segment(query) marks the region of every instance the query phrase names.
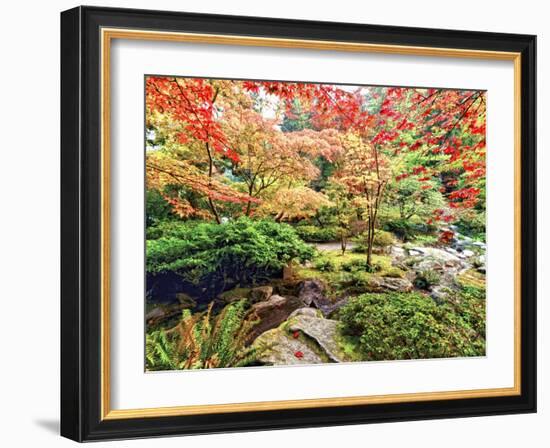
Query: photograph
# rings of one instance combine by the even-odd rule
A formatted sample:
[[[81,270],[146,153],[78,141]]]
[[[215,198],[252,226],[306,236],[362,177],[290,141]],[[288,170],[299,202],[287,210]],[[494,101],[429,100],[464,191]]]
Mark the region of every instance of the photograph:
[[[179,370],[476,357],[486,356],[486,130],[488,94],[485,90],[428,86],[353,85],[275,80],[227,79],[148,74],[144,78],[144,149],[145,167],[145,298],[145,330],[144,364],[146,372]]]

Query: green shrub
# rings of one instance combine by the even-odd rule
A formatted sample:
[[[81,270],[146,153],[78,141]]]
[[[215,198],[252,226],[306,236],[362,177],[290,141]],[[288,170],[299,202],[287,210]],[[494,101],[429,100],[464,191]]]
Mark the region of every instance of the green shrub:
[[[392,245],[394,242],[394,237],[392,233],[387,231],[381,230],[377,230],[374,235],[374,245],[377,246],[382,247],[386,247]]]
[[[468,324],[484,341],[485,337],[486,307],[485,296],[486,298],[485,288],[481,288],[472,286],[463,286],[459,292],[454,294],[448,304],[449,307],[453,309],[455,314]]]
[[[333,272],[337,271],[337,267],[335,263],[332,260],[328,259],[320,258],[322,259],[317,260],[314,265],[315,269],[316,269],[322,272]]]
[[[368,272],[362,271],[356,271],[351,274],[349,281],[349,286],[355,288],[359,290],[363,290],[369,287],[371,280],[371,276]]]
[[[298,225],[293,228],[297,231],[296,232],[304,241],[317,243],[330,242],[337,240],[339,235],[337,227],[333,226],[322,227],[318,227],[313,225]]]
[[[476,240],[485,242],[486,232],[486,216],[484,212],[479,212],[477,213],[470,213],[469,216],[460,219],[456,224],[460,233],[467,235],[471,237]]]
[[[367,248],[364,244],[360,243],[356,243],[351,249],[352,253],[359,253],[363,254],[367,253]]]
[[[367,267],[366,260],[360,259],[355,259],[349,261],[342,264],[341,267],[342,270],[347,272],[366,271]]]
[[[401,269],[397,267],[391,266],[385,269],[384,268],[384,272],[383,276],[393,278],[402,278],[405,276],[405,272]]]
[[[303,242],[290,225],[268,221],[253,221],[247,218],[242,218],[224,224],[206,223],[173,223],[163,228],[163,236],[157,239],[147,241],[146,252],[146,269],[148,274],[154,275],[173,272],[181,276],[185,282],[206,289],[211,295],[216,295],[229,287],[250,285],[267,279],[281,273],[283,268],[296,258],[302,262],[313,258],[314,249]]]
[[[382,230],[377,230],[374,237],[374,248],[384,248],[390,246],[395,242],[394,235],[390,232]],[[353,240],[355,244],[352,248],[352,252],[357,253],[367,253],[367,245],[365,244],[366,236],[365,234],[361,234],[361,235],[354,237]]]
[[[372,267],[367,264],[366,259],[355,259],[342,264],[341,267],[342,270],[348,272],[361,272],[361,271],[370,273],[377,272],[381,271],[382,267],[379,263],[373,263]]]
[[[428,289],[433,286],[440,284],[440,276],[437,272],[433,271],[426,270],[417,273],[413,283],[417,288],[422,289]]]
[[[414,239],[419,230],[415,226],[410,220],[400,219],[388,221],[385,225],[385,230],[393,233],[402,240],[407,241]]]
[[[154,226],[148,226],[146,230],[146,239],[158,239],[163,237],[183,239],[188,237],[189,233],[193,230],[195,226],[201,223],[203,221],[197,221],[189,220],[187,221],[175,220],[158,221]]]
[[[364,360],[428,359],[433,358],[467,356],[480,356],[485,354],[485,323],[484,310],[485,304],[484,295],[478,292],[464,291],[454,305],[448,304],[439,305],[428,296],[416,293],[365,294],[351,299],[338,313],[343,334],[356,340],[359,351]]]
[[[417,245],[424,245],[428,246],[431,245],[435,245],[438,241],[438,237],[435,235],[426,234],[424,235],[416,235],[414,239],[414,244]]]

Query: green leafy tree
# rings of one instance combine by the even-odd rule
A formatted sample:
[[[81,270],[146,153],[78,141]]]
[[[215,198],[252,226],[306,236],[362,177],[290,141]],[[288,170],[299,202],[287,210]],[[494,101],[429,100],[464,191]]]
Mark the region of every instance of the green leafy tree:
[[[415,178],[408,178],[395,183],[391,186],[387,201],[398,206],[400,218],[403,220],[410,220],[414,215],[425,221],[433,216],[434,210],[445,207],[446,203],[442,193],[440,192],[436,181],[422,182]]]
[[[327,185],[327,193],[333,204],[332,209],[336,220],[342,255],[344,255],[346,251],[349,237],[351,236],[351,232],[352,222],[358,218],[356,212],[352,206],[351,196],[345,184],[335,181],[333,181]]]

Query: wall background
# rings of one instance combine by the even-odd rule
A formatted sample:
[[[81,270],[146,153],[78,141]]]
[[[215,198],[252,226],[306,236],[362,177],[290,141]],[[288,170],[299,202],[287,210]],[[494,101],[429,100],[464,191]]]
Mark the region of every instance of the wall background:
[[[0,439],[5,446],[69,446],[72,442],[58,437],[59,389],[59,195],[59,12],[77,5],[74,1],[57,0],[48,2],[14,1],[4,4],[2,9],[0,91],[0,211],[1,332],[0,369]],[[550,166],[550,159],[543,149],[550,98],[545,79],[550,56],[546,43],[550,30],[545,4],[534,0],[489,2],[462,0],[458,2],[425,1],[413,2],[402,0],[367,2],[340,0],[333,2],[283,0],[267,3],[242,0],[205,0],[193,2],[171,0],[89,1],[85,3],[96,5],[321,20],[537,34],[538,38],[539,295],[539,413],[535,415],[492,417],[265,432],[119,442],[115,444],[102,443],[93,446],[166,447],[192,443],[224,447],[301,445],[336,446],[344,443],[364,445],[428,447],[545,446],[550,438],[550,393],[547,387],[548,357],[542,358],[544,347],[550,345],[550,334],[540,323],[550,319],[550,308],[543,303],[550,287],[546,250],[550,250],[550,239],[543,230],[550,221],[550,207],[545,200],[550,184],[546,171]]]

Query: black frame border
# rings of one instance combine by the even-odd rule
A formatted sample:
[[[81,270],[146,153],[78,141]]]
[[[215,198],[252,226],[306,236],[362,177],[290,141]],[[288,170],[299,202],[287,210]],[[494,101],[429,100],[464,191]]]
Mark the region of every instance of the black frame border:
[[[76,441],[83,441],[307,427],[536,412],[536,148],[536,36],[525,35],[294,20],[81,6],[61,13],[61,435]],[[101,270],[101,163],[100,118],[101,96],[101,52],[100,31],[101,27],[298,39],[514,52],[521,53],[521,373],[521,395],[497,397],[363,405],[181,416],[101,420]]]

